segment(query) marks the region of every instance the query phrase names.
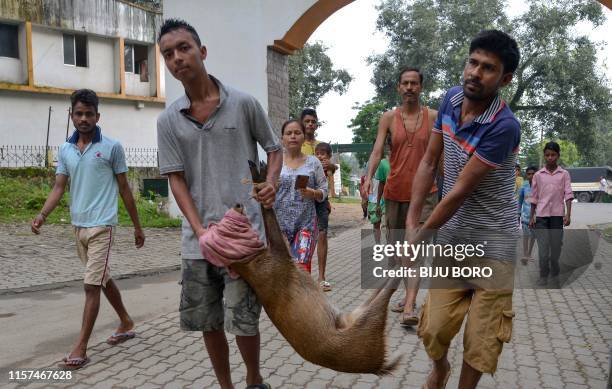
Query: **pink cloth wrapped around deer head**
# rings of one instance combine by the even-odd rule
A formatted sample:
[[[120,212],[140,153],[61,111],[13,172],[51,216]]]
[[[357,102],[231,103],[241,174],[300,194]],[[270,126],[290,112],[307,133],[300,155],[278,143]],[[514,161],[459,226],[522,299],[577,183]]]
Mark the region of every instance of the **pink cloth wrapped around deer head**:
[[[212,264],[219,267],[227,267],[230,277],[235,278],[240,276],[231,270],[231,264],[239,262],[248,262],[265,249],[265,244],[259,239],[258,235],[252,228],[247,216],[239,212],[231,207],[225,214],[219,223],[211,223],[208,227],[207,232],[200,237],[199,242],[200,249],[204,257]]]

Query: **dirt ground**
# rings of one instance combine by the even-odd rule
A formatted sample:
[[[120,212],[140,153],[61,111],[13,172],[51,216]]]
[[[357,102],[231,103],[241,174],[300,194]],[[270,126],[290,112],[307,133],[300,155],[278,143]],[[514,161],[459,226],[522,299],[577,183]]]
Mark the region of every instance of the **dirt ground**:
[[[360,204],[356,203],[332,203],[332,211],[329,217],[329,229],[328,236],[332,238],[347,229],[358,227],[363,228],[370,228],[371,224],[367,220],[363,219],[363,213]]]

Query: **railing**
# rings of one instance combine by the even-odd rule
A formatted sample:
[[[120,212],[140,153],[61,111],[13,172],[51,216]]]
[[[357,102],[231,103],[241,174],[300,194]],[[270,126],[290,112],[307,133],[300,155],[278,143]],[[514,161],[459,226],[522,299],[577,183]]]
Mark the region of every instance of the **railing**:
[[[33,146],[27,145],[23,146],[13,145],[0,146],[0,167],[45,167],[45,161],[47,161],[47,166],[56,166],[59,146],[49,146],[47,153],[44,146]],[[124,148],[127,163],[128,167],[158,167],[157,148]]]
[[[126,162],[128,167],[158,167],[158,152],[157,148],[124,148],[126,158]]]

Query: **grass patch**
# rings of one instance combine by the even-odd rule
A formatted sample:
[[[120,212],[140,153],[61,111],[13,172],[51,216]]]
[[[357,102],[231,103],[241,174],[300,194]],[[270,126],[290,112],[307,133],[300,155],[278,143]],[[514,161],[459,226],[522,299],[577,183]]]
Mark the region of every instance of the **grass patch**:
[[[38,214],[53,186],[54,177],[47,175],[34,175],[26,177],[12,177],[2,174],[0,178],[0,223],[8,223],[29,222]],[[181,225],[181,219],[173,218],[162,212],[158,211],[158,204],[162,199],[150,200],[137,195],[135,199],[142,227],[177,227]],[[47,217],[47,224],[70,224],[69,194],[65,193],[56,209]],[[132,226],[131,221],[121,199],[119,199],[118,221],[120,226]]]
[[[603,237],[607,242],[612,244],[612,226],[610,226],[608,227],[603,229],[602,233],[603,235]]]
[[[330,202],[333,203],[356,204],[361,204],[361,200],[360,198],[346,197],[332,197],[334,198],[330,198]]]
[[[602,223],[604,224],[590,225],[588,226],[590,229],[599,231],[601,233],[601,237],[606,241],[611,244],[612,244],[612,223]]]

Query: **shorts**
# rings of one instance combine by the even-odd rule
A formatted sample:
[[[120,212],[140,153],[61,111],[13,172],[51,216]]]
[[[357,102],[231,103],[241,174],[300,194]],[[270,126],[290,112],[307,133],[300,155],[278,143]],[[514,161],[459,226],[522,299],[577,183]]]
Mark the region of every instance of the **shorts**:
[[[330,212],[329,211],[331,206],[328,199],[322,202],[315,202],[315,206],[317,218],[317,228],[319,232],[327,232],[329,220],[329,216]]]
[[[383,214],[384,216],[385,214],[385,203],[383,200],[380,205],[381,210],[381,214],[380,218],[377,214],[376,211],[377,204],[375,203],[369,202],[368,205],[368,216],[369,220],[372,224],[376,224],[380,222],[381,222]]]
[[[524,236],[528,236],[532,238],[535,238],[535,230],[531,228],[529,228],[528,224],[522,223],[521,222],[522,231]]]
[[[111,249],[114,242],[115,228],[112,226],[86,227],[79,227],[75,226],[74,228],[76,239],[76,245],[79,258],[86,268],[84,276],[84,284],[93,285],[105,287],[109,279],[111,279],[109,262],[110,258]]]
[[[438,289],[430,288],[421,311],[417,330],[417,334],[422,340],[426,351],[431,359],[438,360],[446,353],[453,339],[460,330],[466,314],[467,316],[463,340],[463,347],[464,351],[463,360],[475,369],[483,373],[494,373],[497,367],[498,359],[504,344],[510,342],[512,333],[512,322],[514,315],[512,308],[512,289],[481,288],[477,287],[472,289],[465,288],[453,289]],[[513,268],[511,264],[495,261],[498,265],[496,270],[505,271],[512,275]]]
[[[463,360],[475,369],[483,373],[494,373],[504,344],[511,340],[513,314],[512,307],[512,290],[502,290],[430,289],[421,311],[417,334],[422,340],[426,351],[432,360],[438,360],[446,353],[453,338],[458,333],[467,313],[467,319],[464,334],[463,345],[464,351]]]
[[[239,336],[255,336],[258,332],[259,317],[261,312],[261,306],[253,290],[242,278],[232,279],[225,268],[215,266],[203,259],[182,259],[182,286],[179,311],[181,329],[187,331],[201,331],[206,332],[224,329],[229,333]]]
[[[405,230],[405,224],[410,202],[401,202],[385,199],[385,203],[386,211],[385,209],[386,227],[388,232],[396,230]],[[432,213],[438,202],[438,196],[437,192],[432,192],[426,196],[419,222],[422,223],[426,221]],[[403,233],[401,237],[388,236],[387,242],[395,242],[403,239]]]

